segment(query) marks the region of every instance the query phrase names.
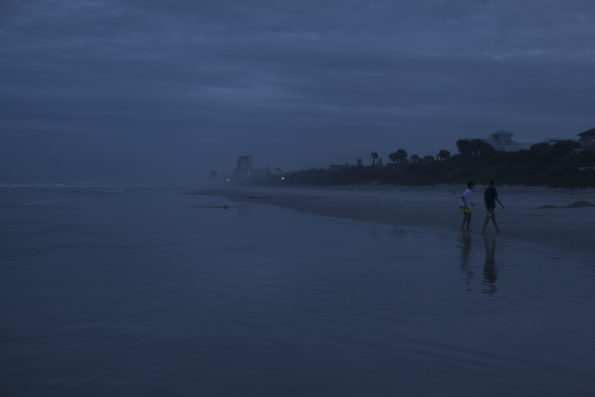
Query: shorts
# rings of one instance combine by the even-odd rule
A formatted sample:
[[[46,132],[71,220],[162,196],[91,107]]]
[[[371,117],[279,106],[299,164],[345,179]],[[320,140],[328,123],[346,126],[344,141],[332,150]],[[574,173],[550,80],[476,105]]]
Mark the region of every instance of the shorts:
[[[463,214],[470,214],[471,212],[470,208],[466,207],[460,207],[461,210]]]
[[[487,208],[487,216],[490,217],[494,216],[494,214],[495,208]]]

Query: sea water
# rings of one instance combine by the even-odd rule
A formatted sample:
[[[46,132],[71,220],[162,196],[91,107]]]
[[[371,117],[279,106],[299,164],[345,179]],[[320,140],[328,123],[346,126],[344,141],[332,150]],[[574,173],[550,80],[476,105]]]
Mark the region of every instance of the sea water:
[[[0,396],[572,396],[595,396],[595,262],[592,256],[476,234],[460,234],[454,224],[452,230],[391,226],[311,215],[249,202],[229,202],[222,198],[184,194],[184,190],[112,188],[85,186],[3,186],[0,192]]]

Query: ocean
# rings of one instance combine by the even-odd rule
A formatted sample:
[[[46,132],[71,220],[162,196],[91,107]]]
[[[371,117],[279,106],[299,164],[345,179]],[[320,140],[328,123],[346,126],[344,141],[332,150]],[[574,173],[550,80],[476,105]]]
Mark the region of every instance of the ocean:
[[[394,226],[305,214],[272,206],[187,194],[185,190],[67,185],[0,185],[0,396],[527,396],[595,396],[595,262],[593,256],[474,233],[462,235],[454,224],[452,230]]]

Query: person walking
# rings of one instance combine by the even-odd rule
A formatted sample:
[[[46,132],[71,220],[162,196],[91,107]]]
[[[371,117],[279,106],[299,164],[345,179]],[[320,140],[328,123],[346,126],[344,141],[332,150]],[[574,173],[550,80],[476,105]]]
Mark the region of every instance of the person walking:
[[[483,227],[482,234],[485,234],[490,218],[494,225],[497,232],[501,232],[496,222],[495,212],[496,202],[504,209],[504,205],[503,205],[498,197],[498,193],[495,187],[495,183],[492,179],[489,184],[484,193],[484,202],[486,206],[487,214]]]
[[[463,219],[461,227],[461,230],[465,230],[465,224],[466,226],[466,231],[470,231],[471,211],[470,207],[474,205],[471,200],[472,191],[475,185],[474,182],[469,182],[466,189],[461,197],[460,202],[460,207],[463,214]]]

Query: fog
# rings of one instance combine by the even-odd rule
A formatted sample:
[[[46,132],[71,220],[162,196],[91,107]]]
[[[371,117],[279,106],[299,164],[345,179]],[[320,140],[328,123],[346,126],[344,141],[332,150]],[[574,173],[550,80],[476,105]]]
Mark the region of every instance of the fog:
[[[500,128],[512,131],[519,142],[536,142],[549,137],[576,138],[576,134],[594,126],[593,115],[595,18],[592,1],[457,1],[432,0],[423,2],[363,1],[302,2],[278,1],[237,2],[205,1],[3,1],[0,7],[0,180],[164,184],[197,184],[213,169],[223,174],[233,169],[237,155],[252,154],[255,168],[268,166],[286,169],[325,167],[330,163],[354,163],[359,156],[368,161],[371,150],[384,156],[400,147],[411,153],[434,154],[442,148],[454,151],[457,138],[484,137]]]

